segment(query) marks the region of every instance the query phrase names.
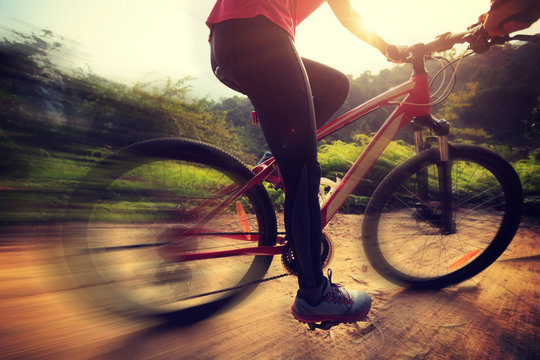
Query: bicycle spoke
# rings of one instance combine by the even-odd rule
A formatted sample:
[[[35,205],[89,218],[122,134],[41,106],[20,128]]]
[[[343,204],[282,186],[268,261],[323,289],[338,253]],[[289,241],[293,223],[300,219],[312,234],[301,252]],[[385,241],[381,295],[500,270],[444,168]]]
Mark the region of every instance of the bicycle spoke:
[[[96,182],[106,184],[91,204],[83,204],[88,210],[88,224],[73,228],[74,238],[79,232],[85,240],[74,240],[72,248],[68,252],[76,275],[88,288],[110,287],[111,293],[96,290],[98,295],[114,306],[140,304],[159,313],[182,311],[198,305],[212,303],[221,298],[233,295],[247,283],[261,277],[271,260],[268,245],[262,257],[257,247],[271,240],[272,230],[261,229],[261,212],[268,209],[261,209],[260,200],[253,187],[245,190],[244,185],[248,180],[241,180],[237,175],[202,162],[170,159],[145,159],[139,162],[129,161],[122,165],[117,175],[105,177]]]
[[[396,177],[397,184],[388,198],[380,214],[377,233],[377,246],[388,268],[403,276],[413,279],[435,279],[456,271],[476,259],[491,243],[501,225],[507,200],[498,180],[486,167],[472,161],[453,159],[451,168],[453,221],[456,230],[448,232],[443,227],[443,220],[441,198],[439,191],[438,167],[434,164],[426,167],[420,172],[402,178]]]

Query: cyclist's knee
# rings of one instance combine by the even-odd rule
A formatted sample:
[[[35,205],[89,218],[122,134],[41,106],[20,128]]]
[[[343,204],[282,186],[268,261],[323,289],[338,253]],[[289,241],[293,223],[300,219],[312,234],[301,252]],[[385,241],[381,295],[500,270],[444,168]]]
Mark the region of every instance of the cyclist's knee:
[[[318,183],[322,173],[322,170],[319,162],[317,161],[312,161],[314,162],[309,162],[306,164],[308,177],[310,179],[316,179]]]
[[[318,192],[321,174],[321,165],[316,160],[312,161],[290,162],[286,164],[279,164],[286,189],[290,189],[289,193],[301,189],[311,195]]]

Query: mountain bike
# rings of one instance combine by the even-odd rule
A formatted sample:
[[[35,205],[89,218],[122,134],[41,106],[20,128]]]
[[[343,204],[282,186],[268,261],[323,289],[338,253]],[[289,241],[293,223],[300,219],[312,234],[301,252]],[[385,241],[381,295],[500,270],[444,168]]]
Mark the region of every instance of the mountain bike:
[[[277,165],[271,155],[251,169],[227,151],[199,141],[180,138],[163,138],[144,141],[128,146],[103,161],[90,171],[72,195],[69,207],[81,222],[64,227],[65,255],[74,277],[87,294],[106,307],[122,313],[143,316],[163,316],[178,322],[190,323],[206,318],[244,298],[261,282],[285,275],[264,278],[274,256],[280,255],[288,273],[296,273],[294,255],[284,233],[277,230],[276,214],[266,186],[282,187]],[[414,68],[411,78],[347,112],[318,130],[318,138],[322,139],[367,114],[384,107],[395,107],[368,145],[340,181],[322,179],[320,199],[323,228],[327,225],[398,132],[409,123],[413,130],[417,154],[396,167],[376,187],[366,207],[362,227],[363,246],[368,259],[374,269],[387,279],[402,286],[434,289],[461,282],[476,275],[493,263],[504,251],[514,236],[520,223],[523,197],[520,180],[511,165],[494,152],[474,145],[448,143],[449,123],[431,116],[431,106],[448,96],[455,82],[455,64],[431,54],[466,42],[474,49],[480,49],[475,29],[460,34],[444,34],[430,43],[411,46],[407,60]],[[430,81],[424,62],[431,59],[442,61],[441,70],[453,69],[454,75],[430,97]],[[320,266],[326,266],[331,256],[332,246],[327,236],[323,235]]]

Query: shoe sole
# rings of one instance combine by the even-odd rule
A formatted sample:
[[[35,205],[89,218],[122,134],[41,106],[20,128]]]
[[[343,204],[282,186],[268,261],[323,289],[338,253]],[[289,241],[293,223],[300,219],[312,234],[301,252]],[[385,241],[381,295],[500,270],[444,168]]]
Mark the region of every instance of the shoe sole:
[[[299,321],[305,323],[313,323],[327,321],[341,323],[353,323],[359,321],[364,320],[369,312],[371,307],[371,304],[366,310],[359,314],[351,316],[337,315],[332,315],[310,316],[304,316],[300,315],[295,312],[293,307],[291,307],[291,311],[294,317]]]

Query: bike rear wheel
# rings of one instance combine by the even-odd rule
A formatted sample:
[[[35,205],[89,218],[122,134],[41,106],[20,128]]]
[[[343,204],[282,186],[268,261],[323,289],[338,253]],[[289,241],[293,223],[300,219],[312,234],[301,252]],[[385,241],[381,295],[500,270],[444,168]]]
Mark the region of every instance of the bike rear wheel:
[[[448,195],[450,200],[452,229],[444,226],[443,202],[441,194],[442,170],[438,149],[429,149],[413,157],[393,170],[378,186],[368,204],[363,225],[364,248],[370,262],[379,273],[392,282],[410,287],[439,288],[471,278],[493,263],[507,247],[517,231],[521,219],[522,191],[520,180],[511,165],[494,153],[477,145],[450,145],[449,181],[451,191]]]
[[[276,215],[263,185],[256,185],[244,193],[235,194],[253,175],[249,169],[233,156],[210,145],[186,139],[158,139],[141,142],[128,147],[99,165],[88,174],[70,200],[70,208],[81,222],[64,228],[64,245],[67,261],[76,280],[93,299],[106,308],[123,314],[141,316],[164,316],[177,322],[190,323],[203,319],[243,298],[255,287],[250,284],[263,278],[272,260],[272,255],[249,255],[216,257],[212,254],[243,248],[276,244]]]

